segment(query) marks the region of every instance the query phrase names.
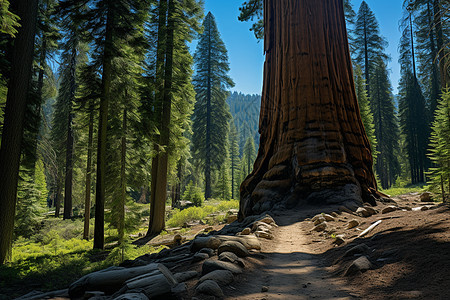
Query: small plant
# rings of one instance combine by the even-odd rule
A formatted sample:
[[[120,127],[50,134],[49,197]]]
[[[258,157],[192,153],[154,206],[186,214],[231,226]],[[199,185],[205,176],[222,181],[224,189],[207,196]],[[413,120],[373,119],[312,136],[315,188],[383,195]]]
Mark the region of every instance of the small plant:
[[[191,181],[190,181],[183,195],[183,200],[192,202],[195,206],[199,207],[202,206],[204,200],[204,196],[200,187],[194,186],[193,182]]]

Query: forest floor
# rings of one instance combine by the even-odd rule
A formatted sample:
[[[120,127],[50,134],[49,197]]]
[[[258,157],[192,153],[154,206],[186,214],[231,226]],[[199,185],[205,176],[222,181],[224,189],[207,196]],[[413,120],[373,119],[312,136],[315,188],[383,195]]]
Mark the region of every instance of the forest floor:
[[[344,234],[346,243],[337,247],[333,242],[335,236],[311,231],[314,226],[310,219],[316,214],[326,212],[315,207],[278,212],[273,215],[279,227],[273,230],[274,240],[263,240],[262,251],[264,258],[249,258],[247,266],[248,272],[244,273],[236,282],[223,290],[228,299],[327,299],[450,299],[450,208],[445,205],[430,205],[431,209],[425,211],[412,209],[431,203],[420,202],[418,192],[392,198],[403,209],[385,214],[379,213],[367,218],[344,212],[339,214],[334,222],[328,222],[336,231],[336,235]],[[349,277],[344,276],[345,271],[355,258],[343,258],[346,251],[353,247],[363,243],[371,248],[367,255],[373,263],[372,269]],[[382,222],[364,237],[358,238],[360,232],[382,218]],[[355,218],[360,224],[355,228],[346,230],[346,224]],[[391,205],[382,203],[376,208],[379,212],[386,206]],[[268,290],[262,293],[263,288]]]

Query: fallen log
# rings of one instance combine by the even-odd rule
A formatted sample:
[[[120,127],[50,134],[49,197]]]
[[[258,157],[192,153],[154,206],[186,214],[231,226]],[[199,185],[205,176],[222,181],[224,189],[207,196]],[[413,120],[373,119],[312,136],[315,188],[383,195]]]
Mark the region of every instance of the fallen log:
[[[94,272],[84,276],[70,285],[69,290],[69,296],[72,298],[82,297],[86,291],[101,291],[106,293],[104,294],[112,294],[121,288],[126,281],[144,274],[151,273],[155,271],[159,271],[162,265],[154,263],[143,266],[130,268],[116,267],[111,267],[100,271]]]

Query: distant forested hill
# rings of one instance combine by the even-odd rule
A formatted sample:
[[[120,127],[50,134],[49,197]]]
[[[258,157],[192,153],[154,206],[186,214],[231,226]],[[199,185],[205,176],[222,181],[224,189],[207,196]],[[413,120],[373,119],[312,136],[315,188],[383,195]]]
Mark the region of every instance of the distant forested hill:
[[[235,123],[238,130],[240,140],[239,144],[241,151],[241,155],[246,139],[250,136],[254,138],[256,149],[259,145],[259,135],[258,131],[261,100],[261,95],[248,95],[240,93],[232,92],[227,100],[228,104]]]

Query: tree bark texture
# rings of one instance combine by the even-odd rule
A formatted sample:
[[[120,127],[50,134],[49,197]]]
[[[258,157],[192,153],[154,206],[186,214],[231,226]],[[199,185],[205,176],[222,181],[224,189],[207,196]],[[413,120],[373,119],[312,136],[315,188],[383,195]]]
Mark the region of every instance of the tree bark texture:
[[[89,240],[90,215],[91,203],[91,190],[92,162],[93,142],[94,120],[94,108],[93,101],[92,99],[90,105],[89,118],[89,122],[88,145],[87,160],[86,171],[85,194],[85,207],[84,222],[84,226],[83,239]]]
[[[72,111],[72,103],[75,99],[76,85],[76,62],[77,54],[76,43],[74,43],[72,50],[71,56],[70,69],[70,97],[65,101],[68,101],[69,115],[67,122],[67,130],[66,153],[66,161],[65,178],[64,201],[64,208],[63,219],[72,219],[72,198],[73,176],[73,150],[74,146],[73,119],[74,115]]]
[[[108,9],[105,37],[105,45],[103,61],[102,86],[102,92],[100,100],[99,125],[98,130],[97,170],[96,193],[95,216],[94,239],[94,249],[103,249],[104,245],[104,217],[105,195],[106,161],[107,119],[108,121],[108,109],[111,93],[112,60],[113,42],[114,18],[113,6],[111,5]]]
[[[174,36],[174,32],[175,20],[174,21],[175,5],[174,0],[169,0],[168,6],[167,27],[167,35],[165,55],[164,84],[160,138],[159,145],[164,148],[158,155],[158,167],[155,188],[155,194],[154,209],[150,212],[151,216],[148,233],[146,234],[151,236],[159,233],[165,228],[165,205],[167,194],[167,189],[168,163],[169,153],[168,149],[170,138],[170,128],[169,128],[171,117],[172,95],[173,73]]]
[[[31,76],[38,3],[38,0],[24,0],[22,1],[13,1],[11,4],[12,11],[20,17],[20,22],[21,26],[14,41],[14,45],[11,49],[11,68],[4,119],[0,155],[0,266],[4,262],[9,252],[13,234],[17,189],[23,132],[24,117],[27,103],[27,96]]]
[[[376,191],[376,183],[372,168],[372,158],[370,145],[361,119],[355,91],[342,0],[264,0],[265,39],[264,44],[266,56],[264,71],[264,82],[260,118],[260,146],[253,171],[241,185],[240,218],[270,209],[276,204],[281,203],[288,206],[294,206],[303,201],[320,204],[327,204],[351,202],[359,205],[363,200],[374,202],[371,195]]]

